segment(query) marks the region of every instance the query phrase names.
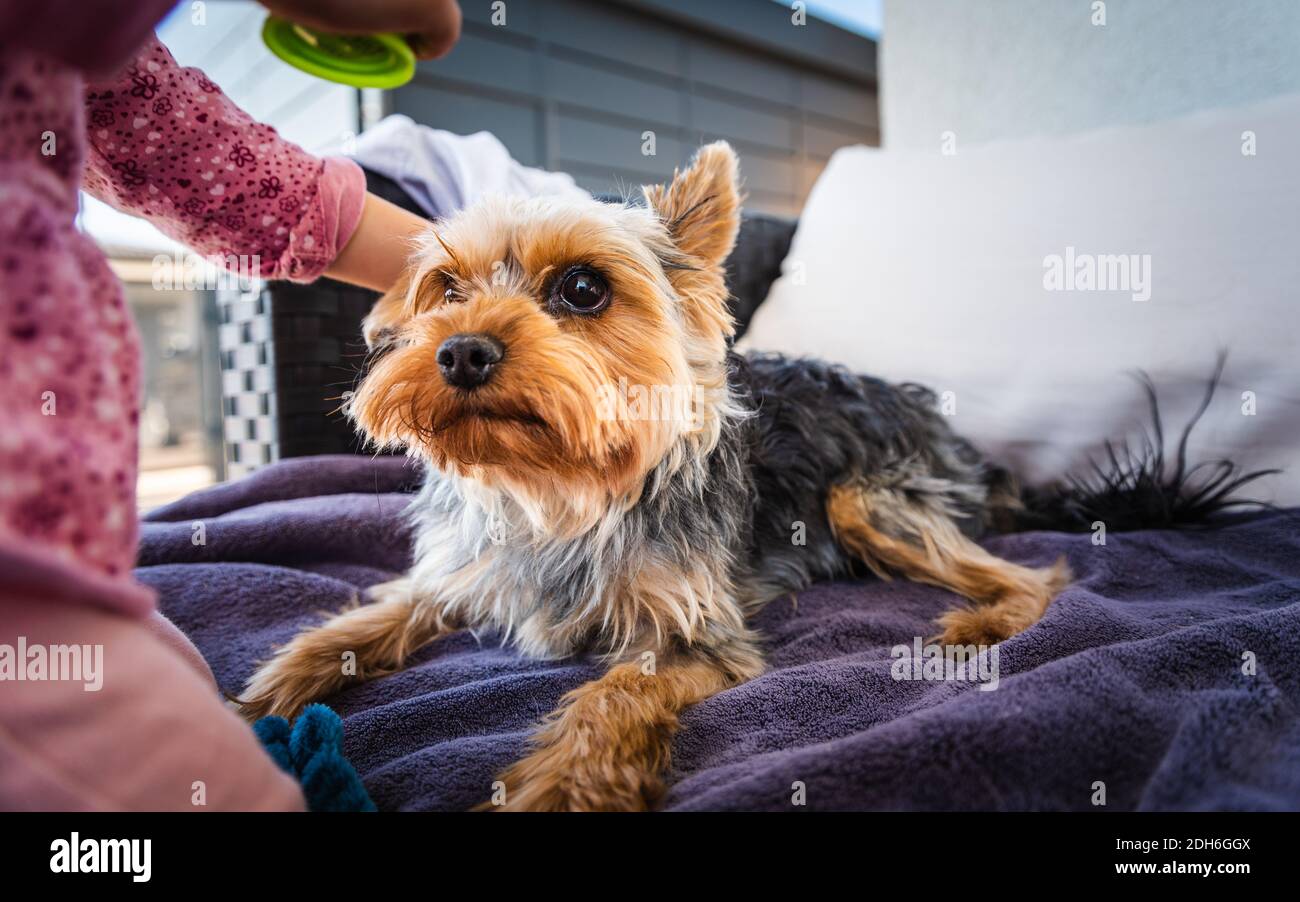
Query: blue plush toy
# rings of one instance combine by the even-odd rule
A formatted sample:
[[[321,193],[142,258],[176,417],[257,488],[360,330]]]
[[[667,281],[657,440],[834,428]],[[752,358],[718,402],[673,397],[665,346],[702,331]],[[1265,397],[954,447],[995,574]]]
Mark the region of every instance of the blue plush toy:
[[[252,724],[255,734],[271,756],[281,768],[299,780],[310,811],[376,811],[375,806],[355,770],[342,754],[342,722],[338,715],[325,705],[313,703],[304,709],[291,729],[287,720],[277,716],[264,717]]]

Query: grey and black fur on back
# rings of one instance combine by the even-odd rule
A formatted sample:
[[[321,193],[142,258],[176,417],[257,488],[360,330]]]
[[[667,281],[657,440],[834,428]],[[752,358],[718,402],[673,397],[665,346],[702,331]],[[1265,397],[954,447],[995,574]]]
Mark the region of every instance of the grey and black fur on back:
[[[731,358],[735,391],[754,410],[754,418],[733,428],[744,443],[757,499],[747,559],[754,579],[786,591],[815,579],[853,571],[855,559],[838,546],[821,511],[830,488],[853,476],[892,488],[906,498],[940,505],[968,536],[1033,529],[1090,531],[1098,521],[1117,532],[1154,528],[1203,528],[1215,525],[1227,512],[1261,503],[1236,496],[1242,487],[1277,470],[1242,471],[1236,463],[1221,459],[1189,466],[1187,448],[1190,434],[1206,410],[1222,376],[1225,358],[1220,355],[1197,409],[1179,435],[1172,463],[1166,458],[1164,430],[1155,387],[1145,373],[1139,376],[1149,403],[1151,426],[1136,442],[1105,440],[1105,461],[1080,474],[1065,474],[1057,483],[1020,490],[1012,473],[983,457],[971,444],[951,431],[931,390],[911,383],[894,385],[816,360],[761,354]],[[806,547],[791,543],[796,523],[804,527]]]
[[[892,385],[815,359],[791,359],[775,354],[731,355],[733,390],[754,415],[733,424],[724,440],[740,445],[734,455],[745,463],[754,499],[741,562],[745,576],[759,599],[805,587],[814,580],[854,573],[858,560],[837,541],[825,511],[831,487],[857,478],[897,493],[901,498],[945,511],[969,538],[979,537],[1015,505],[1005,472],[985,461],[969,443],[953,433],[938,411],[933,392],[915,384]]]

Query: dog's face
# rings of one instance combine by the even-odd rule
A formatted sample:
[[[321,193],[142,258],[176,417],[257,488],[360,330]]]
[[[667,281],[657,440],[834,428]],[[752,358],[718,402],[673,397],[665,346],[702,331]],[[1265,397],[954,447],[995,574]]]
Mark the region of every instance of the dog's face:
[[[733,331],[722,270],[739,228],[736,156],[726,144],[709,145],[669,184],[645,189],[647,207],[553,198],[487,200],[434,227],[415,256],[406,281],[380,300],[365,323],[366,340],[376,357],[350,402],[349,413],[377,446],[404,446],[441,470],[494,486],[615,496],[639,493],[641,479],[666,456],[708,449],[716,438],[717,405],[725,387],[725,343]],[[636,404],[637,399],[690,399],[666,417],[661,403]]]

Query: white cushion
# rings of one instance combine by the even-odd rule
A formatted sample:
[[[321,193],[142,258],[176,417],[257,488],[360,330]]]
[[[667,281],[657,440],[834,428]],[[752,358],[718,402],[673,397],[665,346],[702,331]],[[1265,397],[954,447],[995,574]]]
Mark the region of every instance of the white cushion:
[[[1223,383],[1191,443],[1193,460],[1227,456],[1249,468],[1290,467],[1245,494],[1300,505],[1300,353],[1300,94],[1143,126],[1113,128],[1062,138],[1045,138],[958,148],[956,154],[903,154],[856,146],[836,152],[811,194],[782,272],[740,346],[826,358],[892,381],[917,381],[949,396],[954,428],[1032,483],[1050,480],[1099,456],[1103,439],[1133,436],[1147,419],[1146,399],[1130,373],[1144,368],[1157,383],[1169,436],[1190,416],[1221,347],[1229,352]],[[1142,290],[1048,290],[1048,259],[1132,254],[1149,261],[1149,300],[1133,300]],[[1243,155],[1244,132],[1254,133],[1256,155]]]

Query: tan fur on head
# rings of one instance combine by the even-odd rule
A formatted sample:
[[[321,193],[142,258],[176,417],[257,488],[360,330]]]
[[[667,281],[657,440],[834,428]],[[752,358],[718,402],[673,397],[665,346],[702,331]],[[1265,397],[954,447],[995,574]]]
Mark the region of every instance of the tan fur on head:
[[[729,404],[724,363],[727,338],[733,333],[722,266],[736,239],[740,204],[736,157],[725,143],[703,147],[693,164],[667,185],[645,188],[648,208],[548,197],[525,199],[490,198],[454,216],[424,238],[403,281],[379,301],[364,325],[367,343],[387,347],[349,403],[349,412],[377,446],[409,448],[445,473],[509,495],[527,510],[541,510],[564,498],[569,510],[553,513],[570,528],[590,528],[610,508],[634,504],[649,473],[666,461],[673,466],[711,451]],[[467,333],[491,334],[507,349],[488,383],[470,393],[450,386],[442,380],[436,358],[440,346],[449,336]],[[668,387],[701,402],[690,424],[681,418],[610,416],[610,397],[622,387]],[[575,266],[591,268],[605,279],[612,295],[607,309],[590,316],[567,312],[553,302],[556,283]]]

